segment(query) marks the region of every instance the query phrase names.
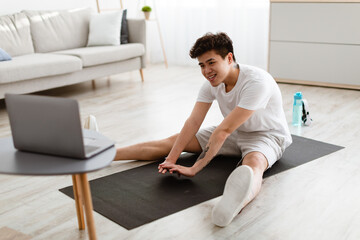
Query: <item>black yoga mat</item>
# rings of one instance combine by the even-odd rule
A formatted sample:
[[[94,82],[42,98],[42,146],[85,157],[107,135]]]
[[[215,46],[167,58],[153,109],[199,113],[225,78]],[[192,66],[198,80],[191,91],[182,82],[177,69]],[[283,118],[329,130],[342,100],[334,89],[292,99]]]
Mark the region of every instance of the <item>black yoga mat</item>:
[[[162,175],[157,172],[158,161],[139,167],[107,176],[90,181],[94,210],[111,220],[129,230],[203,202],[222,195],[224,186],[227,178],[234,169],[240,159],[235,157],[221,156],[217,156],[200,172],[194,178],[181,177],[179,178],[175,175],[166,174]],[[344,148],[342,147],[297,136],[293,136],[293,143],[285,152],[282,158],[264,173],[264,177],[270,176],[313,160]],[[182,165],[190,166],[196,161],[197,156],[193,154],[183,154],[177,162]],[[72,186],[60,189],[60,191],[73,198]]]

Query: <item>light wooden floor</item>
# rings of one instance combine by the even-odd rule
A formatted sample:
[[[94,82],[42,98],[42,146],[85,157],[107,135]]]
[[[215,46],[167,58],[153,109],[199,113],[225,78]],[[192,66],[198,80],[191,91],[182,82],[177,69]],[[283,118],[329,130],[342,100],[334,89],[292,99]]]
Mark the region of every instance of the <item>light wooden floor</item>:
[[[309,101],[314,122],[311,127],[296,128],[290,127],[293,133],[329,143],[345,146],[343,150],[266,179],[259,196],[238,215],[230,226],[223,228],[215,227],[210,220],[211,210],[218,198],[211,200],[130,231],[114,223],[95,212],[94,215],[99,239],[268,239],[360,239],[360,161],[359,157],[360,143],[360,91],[281,84],[286,116],[290,124],[292,105],[292,95],[297,91],[302,91],[305,98]],[[142,85],[138,71],[112,76],[110,86],[105,79],[98,79],[96,90],[92,90],[90,82],[43,92],[40,94],[76,98],[80,103],[82,118],[91,113],[97,117],[101,133],[117,141],[118,147],[149,140],[162,138],[179,131],[192,108],[203,79],[198,68],[180,67],[171,67],[166,70],[162,65],[149,67],[144,71],[145,81]],[[71,184],[71,176],[39,177],[0,175],[0,228],[7,227],[31,236],[35,239],[87,239],[87,231],[78,231],[74,201],[57,190]],[[138,166],[147,162],[126,161],[114,163],[109,167],[88,176],[93,179]],[[10,131],[4,101],[0,101],[0,137],[10,136]],[[214,105],[203,125],[211,125],[219,123],[222,118]]]

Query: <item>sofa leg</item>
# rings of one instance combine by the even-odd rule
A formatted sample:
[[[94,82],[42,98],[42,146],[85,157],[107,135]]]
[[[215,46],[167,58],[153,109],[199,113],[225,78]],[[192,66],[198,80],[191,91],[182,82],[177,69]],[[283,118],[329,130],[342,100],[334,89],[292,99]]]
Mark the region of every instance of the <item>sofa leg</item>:
[[[144,78],[143,71],[142,69],[139,70],[140,72],[142,82],[144,82]]]
[[[96,88],[96,84],[95,80],[92,80],[92,89],[94,90]]]

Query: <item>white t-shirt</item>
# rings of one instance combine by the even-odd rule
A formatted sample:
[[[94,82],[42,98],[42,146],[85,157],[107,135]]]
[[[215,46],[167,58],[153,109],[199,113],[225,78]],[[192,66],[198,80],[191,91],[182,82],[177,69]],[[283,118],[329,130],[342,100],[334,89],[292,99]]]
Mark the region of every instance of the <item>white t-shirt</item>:
[[[240,71],[238,79],[235,85],[230,92],[226,92],[224,82],[214,88],[207,80],[202,86],[198,95],[197,102],[203,102],[210,103],[217,99],[221,112],[225,118],[236,106],[246,109],[255,111],[250,118],[239,127],[236,131],[247,132],[266,132],[284,139],[289,144],[292,142],[291,137],[285,116],[282,104],[282,98],[280,90],[277,84],[271,75],[262,69],[252,66],[240,64]]]

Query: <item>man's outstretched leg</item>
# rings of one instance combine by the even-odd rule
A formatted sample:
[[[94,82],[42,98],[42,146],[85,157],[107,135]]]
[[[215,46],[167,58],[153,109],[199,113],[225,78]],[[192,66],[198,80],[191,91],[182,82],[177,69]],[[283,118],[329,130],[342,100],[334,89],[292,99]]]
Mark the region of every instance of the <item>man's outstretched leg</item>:
[[[179,134],[174,135],[169,137],[161,140],[145,142],[125,147],[119,148],[118,149],[114,160],[158,160],[167,156],[170,152]],[[185,148],[184,151],[194,153],[201,153],[202,149],[196,137],[194,136]],[[96,119],[93,115],[90,115],[85,119],[84,128],[89,129],[96,131],[99,131],[98,125]]]
[[[267,160],[263,154],[259,152],[251,152],[244,157],[242,165],[234,170],[227,179],[222,198],[215,206],[212,212],[212,220],[214,224],[223,227],[228,225],[241,210],[243,208],[252,200],[256,197],[260,190],[262,182],[262,177],[264,172],[267,168],[268,164]]]
[[[176,134],[168,138],[160,140],[141,143],[117,149],[117,152],[114,160],[158,160],[164,158],[168,155],[176,140],[179,134]],[[186,152],[199,153],[202,151],[199,143],[195,136],[193,138],[184,150]]]

